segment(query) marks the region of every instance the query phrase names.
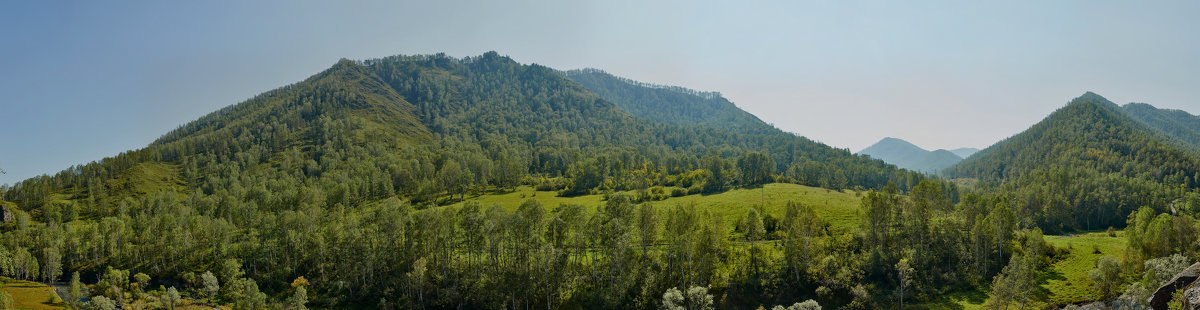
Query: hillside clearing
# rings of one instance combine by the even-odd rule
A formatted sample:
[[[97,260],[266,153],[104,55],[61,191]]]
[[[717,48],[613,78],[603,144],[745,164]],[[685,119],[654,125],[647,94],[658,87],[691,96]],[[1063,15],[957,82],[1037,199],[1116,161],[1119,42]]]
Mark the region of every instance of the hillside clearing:
[[[860,197],[851,191],[837,191],[786,183],[771,183],[760,188],[744,189],[735,189],[708,195],[690,195],[679,197],[672,197],[651,203],[661,208],[679,205],[693,205],[702,211],[708,211],[730,224],[745,214],[748,207],[766,204],[764,212],[778,218],[783,216],[783,208],[787,202],[792,201],[812,206],[823,220],[830,225],[831,230],[850,232],[859,224],[859,211]],[[516,210],[521,203],[529,199],[535,199],[548,208],[552,209],[562,204],[580,204],[592,211],[604,203],[602,195],[586,195],[574,197],[558,197],[555,191],[537,191],[527,186],[522,186],[511,192],[507,193],[478,196],[467,200],[478,202],[485,206],[497,204],[510,211]]]

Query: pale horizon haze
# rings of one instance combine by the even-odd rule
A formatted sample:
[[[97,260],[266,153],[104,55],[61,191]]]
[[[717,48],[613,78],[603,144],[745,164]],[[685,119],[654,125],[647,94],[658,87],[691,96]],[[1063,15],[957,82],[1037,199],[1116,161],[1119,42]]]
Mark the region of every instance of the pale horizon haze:
[[[1023,130],[1088,90],[1118,103],[1141,102],[1200,115],[1200,100],[1194,98],[1200,76],[1200,2],[1050,1],[975,2],[935,1],[355,1],[330,3],[311,1],[94,2],[17,1],[0,4],[0,164],[2,185],[140,148],[178,126],[271,89],[297,82],[334,64],[340,57],[359,60],[398,55],[445,53],[459,58],[494,51],[525,64],[535,63],[558,69],[596,68],[633,80],[719,92],[743,109],[780,128],[854,153],[885,137],[901,138],[926,149],[983,148]]]

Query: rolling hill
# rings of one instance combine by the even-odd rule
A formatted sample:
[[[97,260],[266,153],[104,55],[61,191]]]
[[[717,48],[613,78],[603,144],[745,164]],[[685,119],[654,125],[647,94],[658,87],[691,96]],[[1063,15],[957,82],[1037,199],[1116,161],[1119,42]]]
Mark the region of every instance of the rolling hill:
[[[1195,188],[1200,174],[1200,162],[1195,153],[1185,148],[1172,137],[1132,117],[1115,104],[1096,94],[1088,92],[1070,102],[1027,130],[993,145],[957,164],[942,170],[942,174],[951,178],[976,178],[996,184],[1019,199],[1015,202],[1022,215],[1036,220],[1041,228],[1051,231],[1084,230],[1110,226],[1123,226],[1127,215],[1139,206],[1150,206],[1163,211],[1171,200],[1178,198],[1177,188]]]
[[[168,133],[146,147],[15,184],[2,195],[24,224],[3,225],[4,247],[24,251],[61,253],[62,269],[101,273],[109,267],[135,271],[174,282],[212,270],[222,275],[221,301],[253,303],[292,290],[287,284],[298,276],[308,277],[317,307],[377,306],[381,295],[412,286],[410,273],[418,263],[442,274],[428,277],[429,287],[450,287],[464,283],[446,273],[459,271],[449,251],[484,250],[478,247],[447,248],[441,214],[474,196],[526,187],[567,196],[608,197],[609,193],[630,191],[694,197],[741,188],[762,188],[776,176],[782,181],[830,189],[879,188],[893,182],[907,191],[924,177],[769,127],[720,97],[625,81],[600,95],[549,67],[521,64],[492,52],[477,57],[455,58],[442,55],[395,56],[361,61],[343,60],[305,80],[267,92],[199,118]],[[429,292],[428,298],[478,307],[512,302],[510,273],[494,274],[467,287]],[[631,303],[633,296],[607,296],[608,288],[589,291],[580,304]],[[720,113],[691,115],[661,109],[715,105]],[[535,249],[522,249],[499,259],[524,262]],[[504,239],[505,244],[523,247],[528,241]],[[522,290],[520,300],[530,301],[532,292]],[[488,218],[508,218],[501,209]],[[628,204],[654,200],[647,195]],[[532,277],[531,270],[521,269],[520,275]],[[613,214],[628,223],[627,213]],[[517,236],[500,231],[497,237]]]
[[[857,153],[862,154],[888,162],[902,168],[931,174],[959,162],[963,158],[953,152],[942,149],[932,151],[928,151],[901,139],[887,137]]]

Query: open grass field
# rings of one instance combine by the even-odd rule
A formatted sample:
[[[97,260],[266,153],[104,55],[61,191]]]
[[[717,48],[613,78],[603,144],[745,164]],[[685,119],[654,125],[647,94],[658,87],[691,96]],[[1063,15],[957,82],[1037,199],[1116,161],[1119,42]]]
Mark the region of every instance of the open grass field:
[[[789,200],[812,206],[820,217],[835,231],[848,232],[855,228],[859,222],[860,197],[851,191],[839,192],[825,189],[785,183],[772,183],[761,188],[747,189],[736,189],[709,195],[690,195],[651,202],[661,208],[672,207],[676,205],[695,205],[699,210],[710,212],[730,224],[746,213],[747,208],[754,206],[765,205],[761,210],[776,217],[783,217],[784,207]],[[552,191],[536,191],[529,187],[523,186],[512,192],[474,197],[468,200],[480,202],[484,206],[498,204],[507,210],[516,210],[522,202],[530,198],[535,199],[551,210],[562,204],[581,204],[593,211],[604,203],[601,195],[589,195],[573,197],[557,197],[557,193]]]
[[[1121,258],[1127,245],[1123,231],[1117,231],[1115,238],[1104,232],[1097,232],[1073,235],[1053,236],[1045,236],[1047,241],[1060,248],[1069,249],[1069,253],[1065,258],[1054,263],[1043,275],[1042,287],[1048,291],[1047,302],[1052,305],[1056,305],[1093,300],[1097,297],[1092,281],[1087,277],[1088,272],[1095,268],[1095,262],[1104,255],[1110,255]],[[1097,249],[1101,253],[1095,253]]]
[[[0,289],[12,296],[14,301],[13,305],[15,309],[65,309],[66,305],[53,292],[53,287],[41,283],[26,281],[16,280],[4,277],[0,277]]]

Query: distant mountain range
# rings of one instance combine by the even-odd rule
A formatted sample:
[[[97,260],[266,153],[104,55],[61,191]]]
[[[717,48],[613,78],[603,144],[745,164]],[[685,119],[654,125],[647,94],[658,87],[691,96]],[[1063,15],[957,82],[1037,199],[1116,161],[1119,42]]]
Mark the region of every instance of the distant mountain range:
[[[927,173],[934,173],[959,162],[978,151],[974,148],[959,148],[951,151],[943,149],[929,151],[898,138],[887,137],[857,153],[879,159],[905,169]]]
[[[965,148],[960,148],[952,150],[950,150],[950,152],[955,154],[964,159],[969,157],[974,154],[981,150],[977,148],[969,148],[963,147]]]

